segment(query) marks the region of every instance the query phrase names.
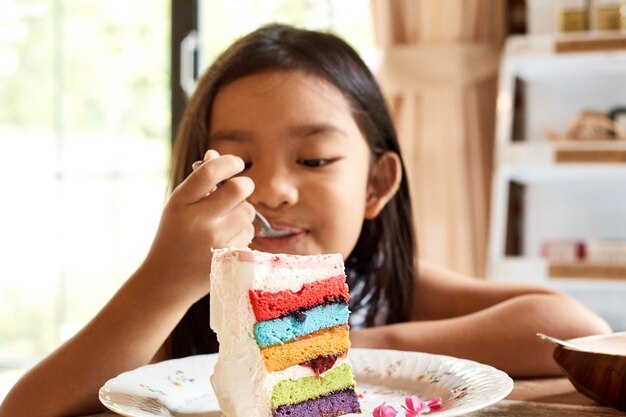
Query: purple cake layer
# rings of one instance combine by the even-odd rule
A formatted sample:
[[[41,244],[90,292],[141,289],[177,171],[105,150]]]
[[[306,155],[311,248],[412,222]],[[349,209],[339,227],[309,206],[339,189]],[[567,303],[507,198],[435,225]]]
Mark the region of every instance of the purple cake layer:
[[[361,413],[357,395],[352,387],[336,392],[297,404],[281,406],[271,412],[274,417],[334,417],[351,413]]]

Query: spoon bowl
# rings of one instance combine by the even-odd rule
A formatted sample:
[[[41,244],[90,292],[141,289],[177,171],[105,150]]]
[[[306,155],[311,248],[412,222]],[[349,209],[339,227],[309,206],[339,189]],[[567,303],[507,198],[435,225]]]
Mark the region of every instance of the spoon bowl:
[[[276,229],[272,227],[270,222],[261,214],[255,209],[255,218],[261,226],[261,236],[270,238],[273,237],[283,237],[292,233],[288,230]]]

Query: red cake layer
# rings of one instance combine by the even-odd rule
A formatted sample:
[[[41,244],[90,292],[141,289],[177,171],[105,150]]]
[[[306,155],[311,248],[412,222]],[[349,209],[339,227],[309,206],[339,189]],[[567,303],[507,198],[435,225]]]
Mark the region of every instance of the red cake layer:
[[[342,297],[347,302],[349,298],[348,291],[348,287],[345,281],[345,275],[340,275],[334,277],[306,284],[298,291],[285,290],[277,292],[268,292],[260,290],[250,290],[249,293],[250,302],[257,321],[263,321],[273,319],[295,311],[302,308],[307,308]]]

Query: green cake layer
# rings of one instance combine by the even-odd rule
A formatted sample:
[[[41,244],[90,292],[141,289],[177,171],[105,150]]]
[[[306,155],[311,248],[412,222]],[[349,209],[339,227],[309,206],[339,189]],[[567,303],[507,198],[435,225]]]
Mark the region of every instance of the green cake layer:
[[[345,363],[329,371],[320,377],[316,376],[305,377],[297,380],[288,380],[282,381],[275,385],[272,393],[271,404],[272,409],[285,405],[290,405],[298,403],[350,387],[352,387],[356,384],[349,364]]]

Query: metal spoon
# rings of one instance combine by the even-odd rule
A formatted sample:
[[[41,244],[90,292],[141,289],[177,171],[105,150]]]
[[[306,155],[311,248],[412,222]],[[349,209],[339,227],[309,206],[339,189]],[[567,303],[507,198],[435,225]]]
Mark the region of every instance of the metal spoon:
[[[588,351],[588,350],[569,342],[550,336],[546,335],[542,333],[537,333],[536,335],[543,340],[547,341],[560,346],[579,351]]]
[[[284,230],[274,229],[266,218],[255,209],[255,218],[259,223],[262,229],[260,235],[262,237],[266,237],[270,238],[275,237],[283,237],[292,233],[288,230]],[[192,163],[192,170],[194,171],[202,165],[205,161],[196,161]],[[218,186],[221,186],[221,182]]]

